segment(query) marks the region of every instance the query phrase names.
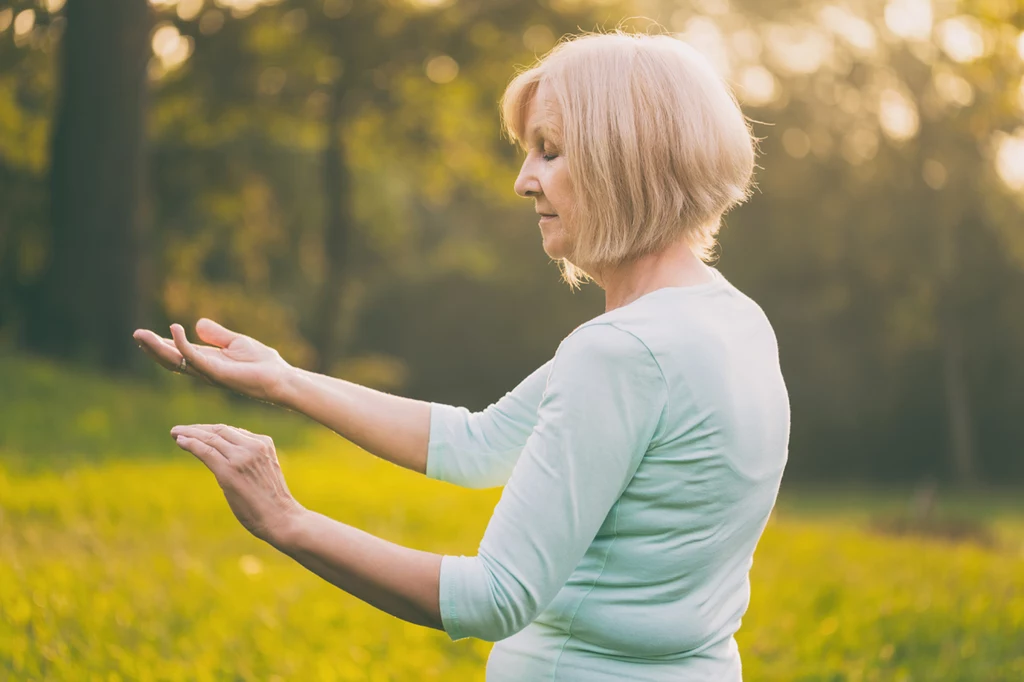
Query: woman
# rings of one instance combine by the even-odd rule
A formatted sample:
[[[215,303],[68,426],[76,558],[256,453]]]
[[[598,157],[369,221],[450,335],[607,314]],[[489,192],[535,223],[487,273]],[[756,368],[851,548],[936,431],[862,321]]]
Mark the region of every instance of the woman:
[[[496,642],[487,663],[487,680],[610,680],[740,681],[741,664],[734,636],[748,604],[751,558],[776,498],[788,451],[789,405],[773,330],[759,306],[705,263],[724,212],[747,197],[754,161],[754,143],[744,117],[725,84],[693,49],[670,37],[617,33],[568,39],[509,85],[501,106],[506,129],[527,153],[514,190],[534,200],[545,253],[559,261],[570,284],[591,277],[606,293],[606,312],[579,326],[561,342],[554,357],[483,412],[407,399],[291,367],[272,349],[204,318],[195,329],[207,346],[189,344],[181,325],[171,325],[172,340],[139,329],[135,338],[157,361],[233,390],[304,413],[374,454],[432,477],[471,487],[505,486],[475,557],[443,556],[400,547],[303,508],[287,491],[270,439],[223,425],[178,426],[171,431],[182,447],[199,457],[216,475],[236,516],[250,531],[354,596],[405,620],[443,630],[454,640],[470,636]]]

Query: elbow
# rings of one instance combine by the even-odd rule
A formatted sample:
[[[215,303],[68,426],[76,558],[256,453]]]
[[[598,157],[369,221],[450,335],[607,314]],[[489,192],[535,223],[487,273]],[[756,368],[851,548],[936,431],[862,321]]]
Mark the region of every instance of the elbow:
[[[526,628],[533,620],[537,614],[533,614],[530,616],[504,615],[491,621],[481,628],[479,632],[474,635],[479,639],[490,642],[496,642],[505,639],[514,635]]]
[[[514,593],[496,594],[492,606],[492,617],[487,619],[486,623],[477,637],[486,641],[495,642],[511,637],[526,628],[541,613],[540,601],[538,596],[525,589]]]
[[[554,595],[547,595],[548,590],[489,558],[485,553],[476,557],[446,556],[442,563],[441,580],[442,612],[445,616],[446,631],[455,639],[471,637],[495,643],[512,636],[524,629],[537,618]]]

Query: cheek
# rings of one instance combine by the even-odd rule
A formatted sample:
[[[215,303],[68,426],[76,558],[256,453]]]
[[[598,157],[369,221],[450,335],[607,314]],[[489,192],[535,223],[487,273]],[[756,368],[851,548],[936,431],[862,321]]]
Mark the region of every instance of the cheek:
[[[547,179],[548,191],[548,195],[551,199],[559,204],[560,212],[570,208],[573,200],[573,190],[567,169],[565,168],[564,164],[558,164],[558,166],[552,169]]]

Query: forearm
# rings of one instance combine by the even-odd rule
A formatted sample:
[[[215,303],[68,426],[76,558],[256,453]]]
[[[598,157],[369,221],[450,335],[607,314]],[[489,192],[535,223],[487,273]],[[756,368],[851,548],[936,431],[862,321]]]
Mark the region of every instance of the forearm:
[[[425,473],[430,426],[430,403],[389,394],[337,378],[294,368],[282,384],[274,401],[279,405],[304,414],[334,431],[372,454],[419,473]]]
[[[364,602],[404,620],[443,631],[439,603],[439,578],[442,555],[412,549],[392,543],[312,511],[305,510],[272,538],[271,544],[317,575]]]

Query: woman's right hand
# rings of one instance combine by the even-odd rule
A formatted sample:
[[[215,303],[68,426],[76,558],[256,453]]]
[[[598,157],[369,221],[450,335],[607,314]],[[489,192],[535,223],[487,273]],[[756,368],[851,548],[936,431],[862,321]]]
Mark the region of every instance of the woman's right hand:
[[[143,350],[166,369],[177,372],[183,356],[186,360],[186,373],[204,379],[210,383],[268,402],[275,402],[280,394],[280,390],[293,368],[275,350],[248,336],[234,332],[207,318],[201,318],[196,325],[196,332],[199,338],[210,345],[193,345],[187,339],[184,328],[179,324],[171,324],[172,339],[164,338],[147,329],[136,330],[133,336]]]

